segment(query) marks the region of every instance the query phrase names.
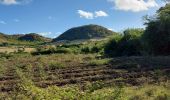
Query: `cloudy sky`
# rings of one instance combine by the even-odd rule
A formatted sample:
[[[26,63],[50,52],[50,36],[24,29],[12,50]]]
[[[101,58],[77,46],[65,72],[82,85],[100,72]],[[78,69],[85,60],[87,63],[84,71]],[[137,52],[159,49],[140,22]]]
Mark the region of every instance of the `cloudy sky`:
[[[57,36],[68,29],[72,27],[84,25],[89,24],[96,24],[104,26],[114,31],[121,31],[127,28],[129,28],[144,27],[142,17],[145,15],[151,15],[155,13],[155,12],[162,4],[161,0],[0,0],[0,32],[11,34],[36,32],[44,36],[51,37],[55,37]]]

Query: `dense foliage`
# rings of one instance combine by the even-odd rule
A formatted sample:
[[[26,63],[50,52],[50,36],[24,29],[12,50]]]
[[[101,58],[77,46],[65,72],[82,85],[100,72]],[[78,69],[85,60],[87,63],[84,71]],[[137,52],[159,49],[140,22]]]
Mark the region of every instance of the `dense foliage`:
[[[114,56],[133,56],[146,55],[144,54],[151,55],[170,55],[170,4],[168,4],[164,7],[160,8],[157,12],[155,16],[151,17],[146,17],[146,22],[145,24],[147,25],[146,30],[138,29],[128,29],[124,31],[124,33],[123,37],[119,36],[119,35],[115,37],[108,42],[105,47],[105,55],[113,57]]]
[[[104,49],[105,55],[113,57],[114,56],[127,56],[140,55],[142,54],[141,49],[142,51],[142,44],[140,40],[140,38],[144,31],[143,29],[128,29],[124,31],[124,35],[123,36],[121,35],[117,35],[112,38],[105,46],[105,51]]]
[[[170,4],[168,4],[164,7],[160,8],[157,12],[157,14],[153,17],[147,18],[147,20],[146,25],[147,25],[145,33],[143,36],[143,40],[145,45],[145,49],[150,53],[148,54],[159,55],[170,55]]]
[[[71,40],[69,41],[73,40],[86,39],[101,38],[109,36],[115,33],[111,31],[106,28],[102,27],[103,26],[93,25],[84,25],[86,26],[75,27],[77,28],[72,28],[65,32],[57,38],[52,41]]]

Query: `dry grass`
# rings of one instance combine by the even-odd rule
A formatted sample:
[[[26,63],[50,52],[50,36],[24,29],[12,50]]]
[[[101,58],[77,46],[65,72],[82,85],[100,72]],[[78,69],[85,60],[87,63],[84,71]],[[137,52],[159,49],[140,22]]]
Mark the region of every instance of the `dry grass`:
[[[18,50],[18,48],[14,47],[0,47],[0,53],[6,53],[4,52],[8,53],[17,52]],[[28,52],[28,53],[32,52],[36,50],[35,48],[25,48],[24,52]]]

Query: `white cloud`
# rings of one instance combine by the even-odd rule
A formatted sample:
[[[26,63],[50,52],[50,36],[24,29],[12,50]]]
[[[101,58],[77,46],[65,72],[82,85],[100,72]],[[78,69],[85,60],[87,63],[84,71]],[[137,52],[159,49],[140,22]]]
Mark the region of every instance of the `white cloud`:
[[[107,17],[108,15],[106,12],[102,11],[96,11],[95,13],[95,17]]]
[[[0,0],[0,3],[7,5],[17,4],[19,3],[15,0]]]
[[[79,14],[81,18],[92,19],[94,18],[94,16],[92,12],[82,11],[84,10],[78,10],[78,14]]]
[[[157,2],[154,0],[146,0],[148,1],[144,0],[108,0],[109,2],[113,2],[115,6],[115,9],[127,11],[137,12],[149,10],[149,8],[156,7],[158,6]]]
[[[97,11],[93,12],[95,13],[86,11],[80,10],[78,10],[78,14],[79,14],[81,18],[92,19],[94,19],[95,16],[95,18],[100,17],[107,17],[109,15],[105,12],[100,10],[101,11]]]
[[[8,24],[4,21],[0,20],[0,24]]]
[[[32,1],[33,0],[0,0],[0,3],[6,5],[13,5],[22,4],[26,4]]]

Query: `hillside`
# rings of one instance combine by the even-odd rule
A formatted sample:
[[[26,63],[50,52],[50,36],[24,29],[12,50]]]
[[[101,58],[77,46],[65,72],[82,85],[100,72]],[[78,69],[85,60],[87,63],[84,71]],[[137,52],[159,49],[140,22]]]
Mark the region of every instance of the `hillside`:
[[[0,34],[0,42],[6,42],[7,40],[7,38],[5,34],[1,33]]]
[[[113,34],[115,34],[115,32],[113,32],[104,27],[98,25],[94,25],[90,24],[92,25],[88,25],[72,28],[70,29],[65,32],[58,37],[53,40],[54,42],[58,41],[67,40],[71,41],[75,40],[88,39],[103,38],[109,36]]]
[[[48,38],[42,36],[35,33],[29,33],[31,34],[27,34],[22,36],[18,38],[18,40],[27,41],[33,41],[46,42],[50,42],[51,40],[52,39]]]
[[[33,33],[23,35],[25,34],[19,34],[9,35],[2,33],[0,33],[0,45],[4,46],[4,44],[7,45],[34,45],[38,43],[52,42],[51,41],[51,39],[49,38],[44,37],[40,35]]]

